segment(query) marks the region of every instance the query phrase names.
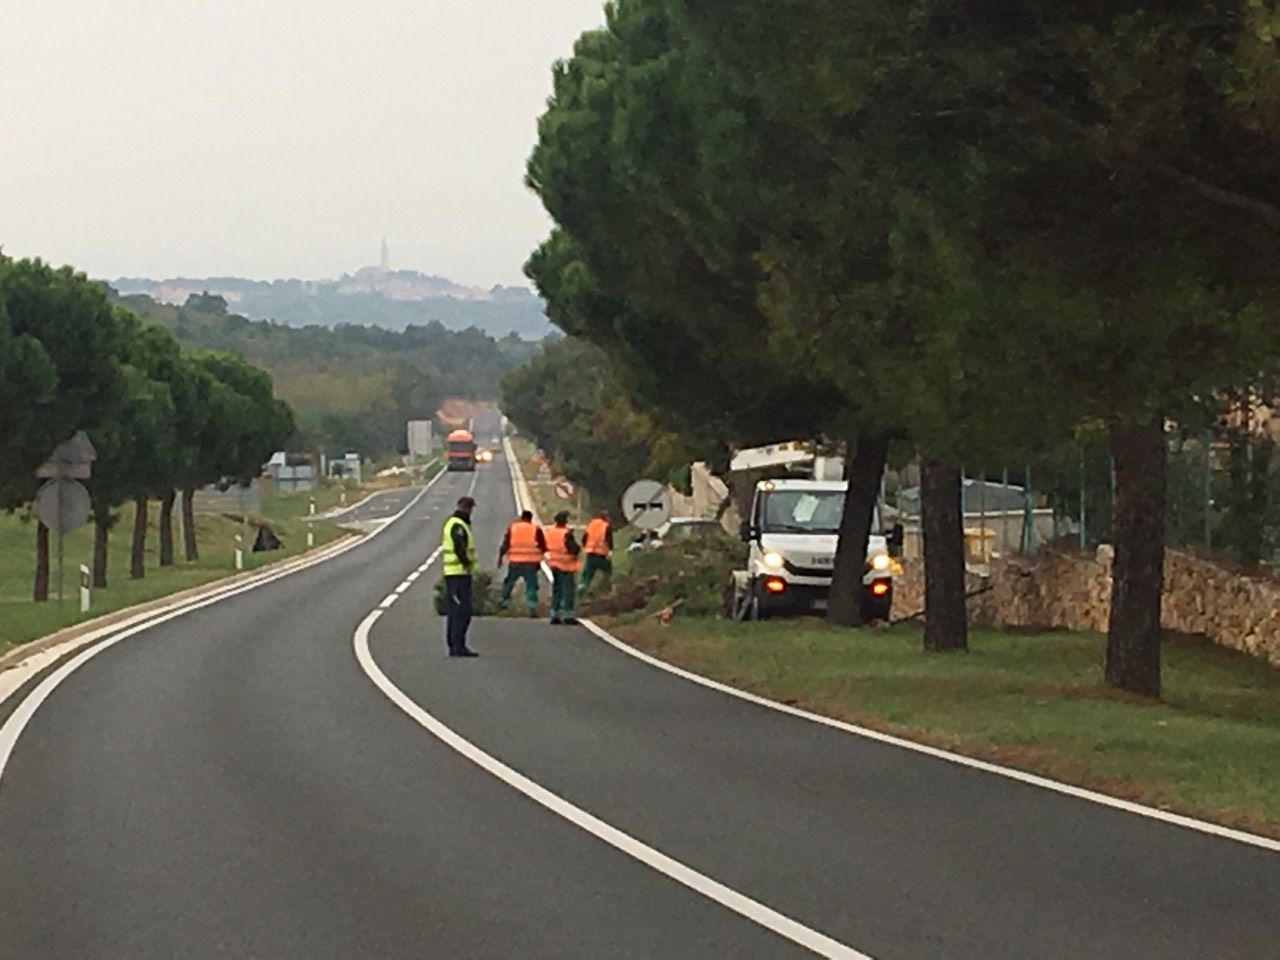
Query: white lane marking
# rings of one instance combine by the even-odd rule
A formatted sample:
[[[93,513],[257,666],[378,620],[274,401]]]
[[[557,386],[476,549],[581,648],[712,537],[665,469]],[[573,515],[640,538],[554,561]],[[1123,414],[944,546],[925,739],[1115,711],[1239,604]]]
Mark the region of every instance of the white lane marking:
[[[869,956],[835,940],[729,887],[651,847],[543,787],[468,741],[425,710],[398,688],[376,664],[369,647],[369,634],[383,613],[376,609],[370,613],[356,630],[353,641],[356,658],[368,677],[388,699],[428,732],[473,763],[538,804],[623,853],[690,889],[817,955],[835,960],[873,960]]]
[[[92,658],[126,639],[166,622],[203,608],[322,564],[371,542],[388,527],[390,523],[378,530],[322,557],[309,564],[296,566],[252,582],[241,584],[181,606],[173,610],[112,634],[77,654],[44,679],[22,700],[0,728],[0,790],[3,790],[3,775],[19,738],[37,711],[62,682]],[[443,470],[415,496],[392,521],[398,520],[409,512],[443,475]]]
[[[634,648],[591,621],[585,620],[581,623],[598,638],[620,651],[651,666],[707,688],[766,708],[862,737],[1104,806],[1218,837],[1280,853],[1280,841],[1113,797],[1030,773],[953,753],[820,715],[750,693],[672,665]]]
[[[388,595],[379,605],[379,609],[389,609],[399,598],[399,594],[394,592]]]
[[[420,570],[416,569],[406,577],[406,582],[410,584],[414,582],[422,575]]]

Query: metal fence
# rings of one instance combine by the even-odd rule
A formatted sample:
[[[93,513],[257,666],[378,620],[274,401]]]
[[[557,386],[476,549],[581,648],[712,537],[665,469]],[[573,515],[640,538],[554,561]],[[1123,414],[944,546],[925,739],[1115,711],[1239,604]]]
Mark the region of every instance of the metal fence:
[[[980,558],[990,553],[1034,552],[1047,546],[1088,551],[1113,540],[1115,495],[1114,465],[1105,436],[1096,436],[1072,445],[1036,463],[965,469],[963,502],[971,552]],[[1219,428],[1198,433],[1170,432],[1168,439],[1166,533],[1168,546],[1196,549],[1252,566],[1272,564],[1280,557],[1280,459],[1275,456],[1275,440],[1269,435]],[[886,492],[886,504],[897,510],[911,536],[918,523],[918,467],[898,471]]]

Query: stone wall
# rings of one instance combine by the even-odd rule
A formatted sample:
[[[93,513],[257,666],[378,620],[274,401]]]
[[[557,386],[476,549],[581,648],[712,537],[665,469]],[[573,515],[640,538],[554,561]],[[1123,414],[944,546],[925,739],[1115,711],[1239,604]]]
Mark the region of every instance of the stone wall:
[[[1111,556],[1109,547],[1102,547],[1094,557],[1047,552],[1034,557],[1008,556],[993,561],[985,575],[969,574],[970,593],[987,587],[991,589],[969,600],[971,622],[976,626],[1105,631],[1109,612]],[[1172,550],[1167,554],[1162,618],[1166,629],[1205,636],[1220,645],[1256,656],[1280,668],[1280,585],[1267,579],[1247,577],[1196,555]],[[895,586],[895,617],[909,617],[923,609],[923,562],[910,560]]]

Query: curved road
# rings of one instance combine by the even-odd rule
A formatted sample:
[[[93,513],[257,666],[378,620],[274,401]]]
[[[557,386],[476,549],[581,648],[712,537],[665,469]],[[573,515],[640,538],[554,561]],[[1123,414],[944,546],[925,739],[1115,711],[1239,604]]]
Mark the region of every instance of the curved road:
[[[159,625],[97,655],[59,685],[21,734],[0,782],[0,955],[27,958],[778,958],[815,956],[895,958],[1273,958],[1280,954],[1280,854],[1101,806],[844,733],[710,691],[623,655],[581,630],[516,620],[480,620],[472,630],[479,661],[448,660],[430,600],[438,565],[405,584],[433,552],[452,502],[474,488],[483,560],[489,564],[515,503],[501,457],[475,475],[445,475],[372,540],[327,562]],[[557,805],[593,816],[651,857],[637,859],[552,809]],[[412,703],[396,705],[358,662],[352,639],[363,622],[375,671]],[[538,803],[474,761],[481,751],[552,797]],[[385,519],[405,509],[409,496],[363,507],[361,519]],[[422,726],[426,715],[457,738],[447,742]],[[768,917],[780,917],[801,932],[788,940]],[[478,425],[481,441],[497,431],[493,422]]]

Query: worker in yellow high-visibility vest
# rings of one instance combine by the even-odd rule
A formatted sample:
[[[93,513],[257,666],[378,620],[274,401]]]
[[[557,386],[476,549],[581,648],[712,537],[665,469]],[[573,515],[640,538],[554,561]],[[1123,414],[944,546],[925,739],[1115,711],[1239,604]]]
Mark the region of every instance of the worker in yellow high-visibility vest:
[[[470,497],[463,497],[458,501],[456,510],[445,522],[442,532],[442,551],[443,569],[446,588],[446,640],[449,657],[471,658],[479,656],[467,646],[467,633],[472,617],[472,579],[477,563],[474,535],[471,526],[471,517],[476,502]]]

